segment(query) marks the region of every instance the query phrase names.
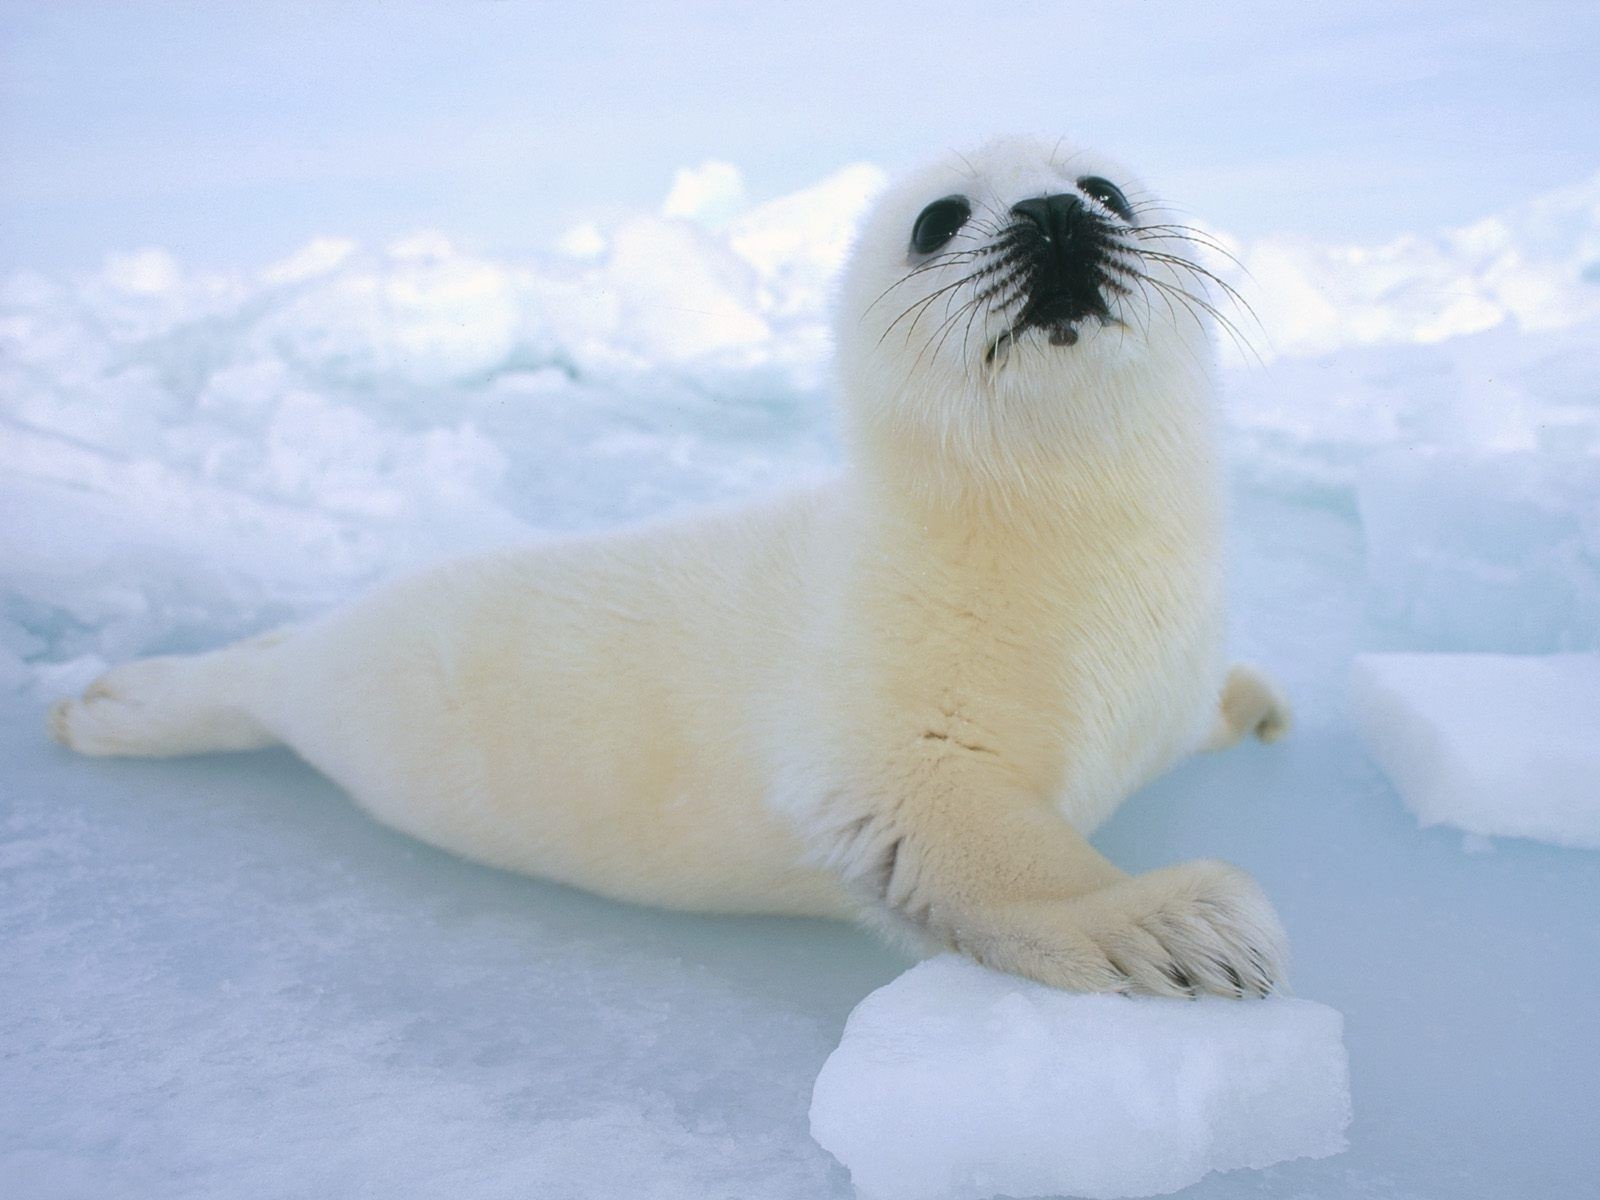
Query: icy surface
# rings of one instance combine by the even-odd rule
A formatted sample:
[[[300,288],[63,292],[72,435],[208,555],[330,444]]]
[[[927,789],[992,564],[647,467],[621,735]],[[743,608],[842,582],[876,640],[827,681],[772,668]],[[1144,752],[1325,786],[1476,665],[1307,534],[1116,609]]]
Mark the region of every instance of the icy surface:
[[[1534,654],[1600,649],[1600,453],[1559,448],[1560,430],[1550,429],[1548,450],[1388,450],[1376,456],[1361,475],[1359,502],[1368,551],[1369,602],[1376,617],[1403,628],[1406,649],[1495,650]]]
[[[812,1136],[848,1167],[861,1200],[978,1200],[1063,1194],[1103,1199],[1169,1194],[1213,1172],[1326,1156],[1343,1151],[1351,1107],[1341,1015],[1309,1000],[1278,998],[1242,1004],[1211,997],[1198,1002],[1071,995],[992,971],[952,954],[924,962],[865,999],[849,1017],[842,1040],[817,1077],[810,1113]]]
[[[130,654],[208,646],[332,604],[381,576],[471,546],[605,525],[777,486],[834,465],[825,289],[879,170],[848,167],[801,195],[760,202],[715,163],[660,182],[671,204],[572,227],[548,256],[487,255],[432,233],[378,246],[327,235],[257,273],[204,271],[156,248],[119,255],[83,277],[21,272],[0,281],[0,1136],[0,1180],[24,1197],[553,1196],[564,1200],[849,1197],[848,1175],[807,1136],[806,1097],[851,1008],[908,964],[856,930],[807,922],[707,920],[632,909],[454,861],[366,821],[323,781],[281,752],[159,764],[76,760],[42,739],[42,702]],[[1203,855],[1230,859],[1253,872],[1281,910],[1293,941],[1295,988],[1343,1012],[1358,1107],[1347,1154],[1201,1180],[1185,1196],[1478,1198],[1585,1194],[1600,1171],[1591,1125],[1600,1043],[1585,1035],[1600,986],[1600,855],[1528,842],[1483,845],[1415,827],[1363,750],[1345,706],[1350,657],[1362,649],[1596,651],[1595,465],[1600,451],[1600,185],[1591,180],[1473,223],[1375,246],[1231,241],[1254,273],[1263,367],[1231,349],[1224,382],[1233,500],[1234,649],[1282,678],[1300,721],[1287,743],[1193,761],[1133,799],[1096,839],[1130,871]],[[1445,321],[1435,296],[1472,298]]]
[[[1529,837],[1572,847],[1600,848],[1600,654],[1529,656],[1474,654],[1370,654],[1359,656],[1352,671],[1352,698],[1357,724],[1373,755],[1422,825],[1446,824],[1473,834]]]

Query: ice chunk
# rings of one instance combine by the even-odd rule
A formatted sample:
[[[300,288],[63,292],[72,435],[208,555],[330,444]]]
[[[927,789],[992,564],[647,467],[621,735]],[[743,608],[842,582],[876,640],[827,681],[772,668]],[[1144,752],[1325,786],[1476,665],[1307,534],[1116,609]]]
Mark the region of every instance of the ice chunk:
[[[1600,847],[1600,655],[1372,654],[1358,656],[1351,676],[1355,718],[1373,754],[1422,825],[1447,824],[1474,834],[1525,836],[1574,847]]]
[[[734,165],[719,161],[708,161],[695,168],[680,168],[675,174],[671,188],[663,204],[662,216],[691,220],[712,229],[722,226],[746,206],[747,201],[742,173]]]
[[[617,332],[622,340],[653,361],[676,361],[764,342],[772,331],[759,314],[755,271],[710,234],[685,224],[654,218],[639,218],[623,224],[613,234],[608,276],[621,301],[623,318]]]
[[[1239,248],[1238,264],[1222,263],[1223,275],[1242,287],[1265,323],[1269,353],[1319,354],[1354,345],[1432,344],[1502,326],[1528,331],[1568,328],[1600,317],[1600,292],[1589,273],[1596,247],[1596,219],[1600,214],[1600,173],[1570,186],[1547,193],[1464,226],[1401,236],[1380,244],[1328,244],[1292,234],[1270,235]]]
[[[862,1200],[954,1200],[1006,1196],[1132,1197],[1170,1193],[1212,1171],[1265,1166],[1298,1157],[1323,1157],[1343,1151],[1350,1107],[1342,1015],[1324,1005],[1285,997],[1244,1004],[1215,998],[1195,1002],[1064,993],[948,955],[921,964],[866,998],[850,1016],[842,1040],[816,1080],[810,1113],[812,1136],[848,1167]]]
[[[1445,452],[1406,449],[1379,454],[1361,476],[1359,499],[1366,550],[1370,614],[1380,625],[1403,640],[1389,643],[1416,650],[1503,651],[1536,654],[1600,650],[1600,491],[1600,454]],[[1558,428],[1538,406],[1529,406],[1523,424]],[[1452,406],[1452,418],[1462,420],[1489,408],[1488,403]],[[1519,396],[1509,389],[1496,399],[1502,412],[1518,408]],[[1499,436],[1490,424],[1480,430],[1486,444]],[[1500,434],[1510,434],[1516,421],[1508,418]]]

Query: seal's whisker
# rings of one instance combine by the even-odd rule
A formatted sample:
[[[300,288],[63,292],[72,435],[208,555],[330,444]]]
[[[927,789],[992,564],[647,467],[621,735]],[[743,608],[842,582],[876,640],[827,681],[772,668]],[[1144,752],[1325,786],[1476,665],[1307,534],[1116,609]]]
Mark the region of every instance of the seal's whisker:
[[[939,336],[940,330],[947,330],[964,313],[967,306],[977,302],[975,297],[970,297],[954,314],[948,315],[941,324],[928,338],[913,364],[913,371],[920,368],[923,359],[931,348],[936,355],[938,350],[933,344],[934,338]],[[939,345],[943,344],[942,338]]]
[[[1146,249],[1134,251],[1143,259],[1164,263],[1187,272],[1193,279],[1208,281],[1221,289],[1234,304],[1245,312],[1262,336],[1266,336],[1265,326],[1249,301],[1232,286],[1209,270],[1185,258]]]
[[[983,265],[911,304],[880,335],[878,345],[908,316],[916,313],[906,331],[907,343],[928,309],[942,296],[946,298],[946,313],[956,291],[969,284],[980,284],[982,280],[994,275],[1012,271],[1015,261],[1012,251],[1015,247],[1014,231],[1008,231],[999,240],[986,247],[984,253],[991,259]],[[1010,278],[1011,274],[1002,274],[1002,283]],[[993,255],[1005,255],[996,260]]]
[[[1223,244],[1214,236],[1197,227],[1182,225],[1162,224],[1138,227],[1134,232],[1140,240],[1175,241],[1187,241],[1206,248],[1225,258],[1248,276],[1248,268]]]
[[[958,320],[981,303],[981,295],[975,291],[973,294],[965,298],[960,305],[952,308],[949,299],[946,303],[945,315],[940,324],[928,337],[931,343],[935,338],[939,339],[938,346],[934,346],[935,354]]]
[[[1238,348],[1256,360],[1257,364],[1264,365],[1264,361],[1254,347],[1233,322],[1208,301],[1182,288],[1140,271],[1139,277],[1147,283],[1165,291],[1169,291],[1187,307],[1198,323],[1199,318],[1191,306],[1198,306],[1211,316],[1228,334]]]
[[[905,343],[909,344],[910,339],[920,321],[935,300],[941,296],[945,297],[945,320],[949,317],[951,304],[955,298],[955,289],[983,278],[989,271],[980,270],[969,275],[949,286],[941,289],[931,295],[922,303],[921,310],[913,320],[907,331]],[[944,327],[942,320],[940,328]],[[933,332],[937,334],[937,329]]]
[[[1152,249],[1188,258],[1197,265],[1204,266],[1197,256],[1192,256],[1181,247],[1191,247],[1209,252],[1226,261],[1227,266],[1247,278],[1254,279],[1247,267],[1224,247],[1184,234],[1152,233],[1147,235],[1140,230],[1138,250]],[[1176,243],[1162,248],[1161,243]]]
[[[1265,334],[1265,326],[1249,301],[1234,287],[1209,270],[1183,257],[1142,249],[1137,252],[1143,258],[1168,264],[1185,271],[1195,278],[1206,280],[1221,289],[1230,300],[1247,314],[1258,330]]]
[[[917,313],[906,333],[908,339],[928,307],[941,296],[972,281],[982,273],[974,272],[940,288],[910,305],[885,329],[878,340],[879,345],[897,325],[916,309]]]
[[[996,240],[985,240],[983,244],[964,250],[943,251],[906,272],[881,292],[863,310],[862,319],[886,297],[902,285],[924,273],[955,265],[969,264],[984,258],[1006,253],[1011,244],[998,226],[989,226],[993,231],[992,237]],[[982,228],[975,232],[959,231],[951,240],[978,241]]]
[[[982,290],[978,294],[979,304],[973,306],[963,331],[961,358],[964,379],[970,386],[971,378],[971,358],[969,354],[969,340],[972,326],[976,320],[986,322],[992,310],[992,299],[995,293],[993,287]]]
[[[1175,322],[1177,319],[1174,301],[1182,305],[1188,316],[1203,333],[1205,324],[1191,302],[1195,299],[1184,290],[1133,268],[1124,268],[1120,273],[1139,281],[1142,285],[1155,288],[1167,304],[1169,313]]]
[[[1236,288],[1208,268],[1188,257],[1146,247],[1129,247],[1120,247],[1122,252],[1136,256],[1143,260],[1164,263],[1184,270],[1197,277],[1203,278],[1223,290],[1231,300],[1248,310],[1250,306]],[[1256,315],[1251,311],[1252,318]]]
[[[1184,206],[1178,205],[1147,191],[1141,190],[1136,194],[1150,198],[1130,205],[1135,215],[1152,210],[1166,211],[1186,215],[1194,215],[1192,210]]]
[[[963,304],[943,326],[943,332],[934,348],[935,356],[941,350],[954,328],[955,323],[964,314],[975,313],[982,301],[979,296],[974,295]]]
[[[1207,362],[1196,348],[1186,342],[1184,346],[1186,355],[1199,374],[1204,375],[1208,370]],[[1154,294],[1161,297],[1166,307],[1169,319],[1175,323],[1179,320],[1173,299],[1164,288],[1156,287]],[[1141,287],[1140,292],[1145,297],[1147,321],[1153,311],[1150,301],[1151,289]],[[1195,320],[1198,328],[1205,327],[1192,308],[1185,304],[1185,311]],[[1151,279],[1145,282],[1156,282]]]
[[[910,280],[926,272],[970,261],[982,252],[975,250],[971,251],[949,252],[938,256],[934,259],[911,269],[877,295],[861,314],[863,318],[880,302],[892,292]]]

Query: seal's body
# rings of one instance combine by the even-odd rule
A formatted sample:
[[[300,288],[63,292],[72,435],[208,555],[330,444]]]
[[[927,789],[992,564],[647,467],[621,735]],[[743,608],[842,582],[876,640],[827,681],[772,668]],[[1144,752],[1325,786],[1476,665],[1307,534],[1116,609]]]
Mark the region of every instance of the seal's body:
[[[1083,839],[1130,791],[1191,749],[1282,730],[1283,706],[1258,676],[1221,671],[1220,512],[1207,336],[1175,227],[1133,208],[1107,177],[1034,143],[1003,142],[905,181],[878,203],[843,282],[837,334],[850,463],[837,483],[744,509],[440,566],[321,621],[198,657],[143,660],[117,669],[52,715],[58,738],[86,754],[179,754],[287,743],[385,823],[467,856],[632,900],[690,909],[854,916],[1063,987],[1263,995],[1280,976],[1283,938],[1269,906],[1246,875],[1220,863],[1193,863],[1129,879]]]

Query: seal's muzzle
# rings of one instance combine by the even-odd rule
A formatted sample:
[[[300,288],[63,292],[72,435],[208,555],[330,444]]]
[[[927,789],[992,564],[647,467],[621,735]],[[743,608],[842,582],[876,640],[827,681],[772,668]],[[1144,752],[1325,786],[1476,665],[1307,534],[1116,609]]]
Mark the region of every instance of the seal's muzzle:
[[[1116,229],[1074,193],[1061,193],[1022,201],[1012,206],[1017,255],[1026,265],[1022,288],[1027,299],[1013,327],[1014,333],[1033,326],[1050,330],[1055,344],[1071,344],[1074,327],[1090,315],[1108,323],[1111,317],[1104,291],[1110,281],[1105,268],[1106,249]]]

